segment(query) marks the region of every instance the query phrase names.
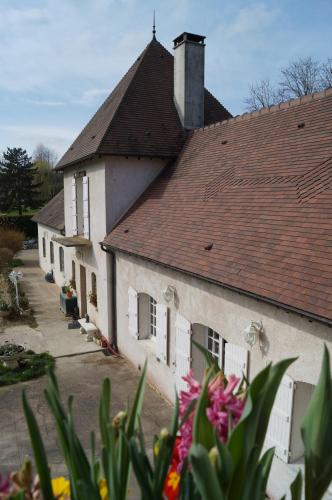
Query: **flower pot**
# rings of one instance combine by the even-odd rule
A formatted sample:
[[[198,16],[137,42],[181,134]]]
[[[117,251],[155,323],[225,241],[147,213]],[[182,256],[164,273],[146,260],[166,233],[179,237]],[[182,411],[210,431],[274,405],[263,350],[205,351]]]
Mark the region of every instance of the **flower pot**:
[[[25,348],[24,347],[20,345],[19,347],[23,348],[22,349],[21,351],[11,355],[0,355],[0,363],[4,364],[2,365],[8,368],[15,368],[17,365],[18,360],[21,358],[25,350]]]

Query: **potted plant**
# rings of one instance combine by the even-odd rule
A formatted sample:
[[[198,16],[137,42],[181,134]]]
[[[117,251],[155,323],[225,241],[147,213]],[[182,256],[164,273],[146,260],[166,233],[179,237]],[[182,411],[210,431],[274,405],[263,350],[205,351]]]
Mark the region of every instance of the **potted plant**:
[[[90,292],[89,295],[89,302],[95,307],[97,307],[97,297],[96,293]]]
[[[76,291],[76,280],[72,278],[69,283],[71,288],[75,291]]]
[[[8,368],[15,368],[19,359],[21,358],[23,353],[24,353],[25,348],[21,345],[8,343],[9,344],[6,344],[0,345],[0,362],[5,366]]]
[[[10,312],[10,309],[9,304],[2,300],[0,302],[0,318],[4,318],[9,316]]]
[[[74,310],[77,305],[77,298],[74,294],[74,290],[72,289],[70,285],[65,284],[61,287],[60,300],[60,308],[67,316],[72,314]]]
[[[73,291],[69,285],[63,285],[62,287],[62,291],[64,295],[66,295],[67,298],[72,298],[73,294]]]

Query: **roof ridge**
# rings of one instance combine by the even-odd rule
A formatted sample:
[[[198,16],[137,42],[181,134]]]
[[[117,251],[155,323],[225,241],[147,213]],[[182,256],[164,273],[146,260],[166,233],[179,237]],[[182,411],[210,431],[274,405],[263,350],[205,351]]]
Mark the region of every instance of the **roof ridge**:
[[[152,39],[146,46],[144,50],[140,54],[125,74],[121,79],[113,90],[110,95],[111,96],[118,86],[126,77],[130,71],[134,68],[133,72],[126,88],[121,99],[120,99],[115,111],[112,119],[99,142],[97,149],[97,154],[100,149],[107,134],[123,102],[124,97],[128,91],[133,82],[133,80],[139,68],[140,67],[149,47],[155,43],[160,43],[156,40]],[[136,63],[136,69],[134,67]]]
[[[246,112],[240,115],[237,115],[231,118],[195,129],[191,133],[196,133],[222,125],[226,125],[230,123],[252,119],[264,114],[272,113],[300,105],[327,97],[332,95],[332,87],[331,87],[319,92],[315,92],[299,98],[289,100],[275,105],[250,112],[251,113]]]

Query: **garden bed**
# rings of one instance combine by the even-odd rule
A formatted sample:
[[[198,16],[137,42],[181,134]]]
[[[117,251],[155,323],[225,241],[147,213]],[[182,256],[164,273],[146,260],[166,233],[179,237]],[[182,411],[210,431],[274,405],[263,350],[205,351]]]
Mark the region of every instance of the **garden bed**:
[[[17,366],[12,368],[7,367],[0,363],[0,387],[26,381],[40,376],[45,374],[48,367],[53,367],[55,363],[55,359],[48,353],[43,353],[37,354],[31,350],[27,350],[18,361]]]

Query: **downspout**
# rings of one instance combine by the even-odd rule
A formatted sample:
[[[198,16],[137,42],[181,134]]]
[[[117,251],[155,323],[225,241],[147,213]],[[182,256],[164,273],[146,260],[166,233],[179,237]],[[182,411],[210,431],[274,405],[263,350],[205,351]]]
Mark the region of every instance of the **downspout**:
[[[112,274],[112,300],[111,304],[112,312],[112,330],[110,342],[111,346],[110,346],[113,351],[118,352],[117,343],[117,308],[116,293],[117,289],[116,284],[116,258],[115,251],[107,248],[100,242],[101,249],[106,253],[110,254],[111,258]]]

